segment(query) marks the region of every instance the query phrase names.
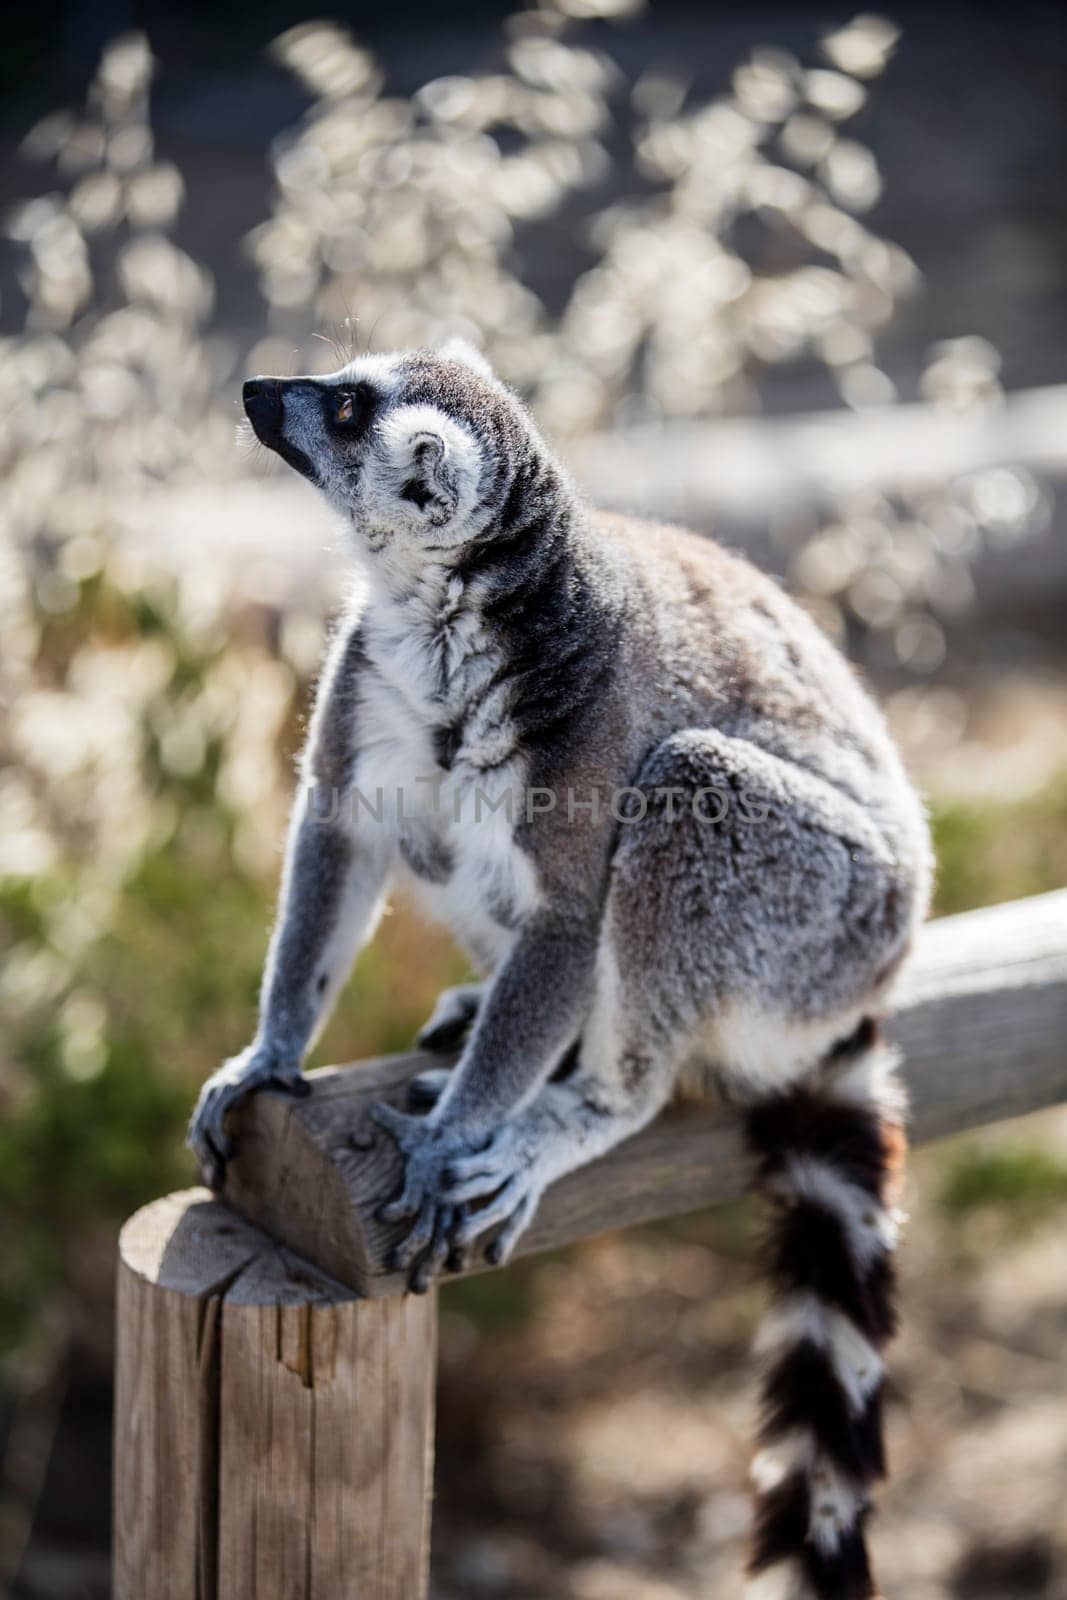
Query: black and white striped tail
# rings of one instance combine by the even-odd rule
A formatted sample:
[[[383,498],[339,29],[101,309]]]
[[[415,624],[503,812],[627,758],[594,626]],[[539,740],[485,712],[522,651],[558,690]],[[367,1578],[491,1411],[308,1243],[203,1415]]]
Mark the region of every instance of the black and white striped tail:
[[[817,1078],[748,1112],[746,1129],[760,1187],[774,1204],[770,1267],[776,1299],[758,1338],[764,1361],[760,1449],[752,1468],[757,1497],[755,1534],[750,1563],[753,1596],[783,1594],[790,1600],[866,1600],[875,1595],[864,1534],[873,1483],[885,1472],[881,1411],[884,1369],[880,1352],[895,1329],[893,1252],[900,1222],[894,1204],[905,1152],[902,1091],[894,1075],[895,1055],[878,1037],[875,1023],[867,1020],[826,1062]]]

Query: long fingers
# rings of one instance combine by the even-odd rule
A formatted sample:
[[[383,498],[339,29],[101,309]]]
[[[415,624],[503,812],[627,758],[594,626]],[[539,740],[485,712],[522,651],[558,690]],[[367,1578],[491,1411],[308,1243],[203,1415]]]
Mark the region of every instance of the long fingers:
[[[409,1289],[414,1293],[425,1293],[451,1255],[453,1248],[452,1242],[457,1214],[455,1208],[448,1206],[439,1207],[432,1237],[428,1248],[414,1266],[409,1277]]]
[[[388,1264],[394,1270],[406,1270],[426,1250],[434,1236],[438,1213],[438,1208],[432,1200],[428,1199],[423,1201],[413,1225],[406,1235],[391,1251]]]
[[[485,1249],[486,1260],[492,1265],[501,1265],[509,1260],[520,1238],[532,1220],[541,1197],[537,1191],[531,1189],[524,1196],[498,1234]]]
[[[424,1120],[401,1111],[384,1101],[374,1103],[370,1110],[370,1115],[376,1124],[389,1133],[402,1150],[414,1127],[424,1124]]]
[[[233,1154],[234,1147],[224,1128],[225,1117],[230,1108],[250,1091],[251,1085],[229,1084],[217,1084],[209,1087],[203,1092],[190,1124],[187,1139],[207,1184],[216,1192],[222,1188],[227,1164]]]
[[[460,1245],[468,1244],[496,1224],[510,1217],[524,1194],[523,1178],[517,1176],[510,1179],[484,1207],[469,1212],[464,1220],[456,1229],[456,1242]]]

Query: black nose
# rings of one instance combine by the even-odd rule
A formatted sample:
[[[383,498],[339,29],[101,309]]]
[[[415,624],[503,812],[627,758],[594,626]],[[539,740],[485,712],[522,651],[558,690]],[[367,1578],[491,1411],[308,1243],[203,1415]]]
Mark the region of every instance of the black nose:
[[[246,414],[257,436],[263,443],[273,444],[279,436],[283,418],[283,409],[280,379],[257,377],[245,382],[243,386],[243,401]]]

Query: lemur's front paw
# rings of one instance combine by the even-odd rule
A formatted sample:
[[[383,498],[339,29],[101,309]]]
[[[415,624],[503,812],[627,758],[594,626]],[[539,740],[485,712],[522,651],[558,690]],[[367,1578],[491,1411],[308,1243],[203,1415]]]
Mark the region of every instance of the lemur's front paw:
[[[549,1177],[539,1169],[537,1154],[514,1124],[504,1123],[481,1151],[452,1159],[446,1169],[444,1194],[461,1211],[453,1233],[454,1251],[464,1258],[476,1240],[492,1229],[498,1229],[485,1248],[485,1258],[492,1266],[506,1263],[535,1214]]]
[[[379,1208],[379,1217],[387,1223],[416,1218],[408,1235],[394,1250],[389,1264],[396,1270],[410,1270],[409,1288],[423,1293],[444,1264],[458,1271],[466,1265],[472,1245],[492,1228],[498,1230],[484,1250],[487,1261],[496,1266],[506,1262],[534,1215],[546,1184],[531,1150],[512,1125],[505,1124],[489,1138],[475,1141],[441,1123],[403,1113],[383,1103],[371,1111],[376,1122],[390,1133],[407,1160],[402,1193]],[[472,1201],[484,1202],[474,1209],[469,1206]]]
[[[456,1245],[456,1230],[463,1218],[463,1210],[448,1199],[444,1176],[454,1159],[476,1153],[477,1143],[444,1123],[436,1124],[425,1117],[413,1116],[381,1102],[372,1109],[372,1117],[394,1140],[405,1159],[404,1182],[400,1194],[378,1207],[380,1220],[391,1223],[414,1219],[408,1234],[392,1251],[388,1265],[394,1270],[407,1271],[410,1291],[424,1293],[446,1262],[454,1268],[463,1265],[463,1258]]]
[[[232,1107],[252,1093],[268,1086],[302,1096],[310,1092],[310,1086],[301,1073],[299,1065],[284,1065],[265,1051],[250,1045],[246,1050],[225,1062],[203,1085],[189,1125],[187,1143],[195,1155],[205,1182],[215,1191],[222,1189],[227,1163],[233,1153],[233,1145],[224,1128],[226,1115]]]

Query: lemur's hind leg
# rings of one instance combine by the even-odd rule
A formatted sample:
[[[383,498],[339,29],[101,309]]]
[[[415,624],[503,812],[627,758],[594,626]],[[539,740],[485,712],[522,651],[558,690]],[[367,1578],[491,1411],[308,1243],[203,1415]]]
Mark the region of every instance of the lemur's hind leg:
[[[594,1004],[572,1078],[545,1084],[530,1104],[500,1124],[486,1149],[458,1156],[444,1172],[443,1198],[454,1204],[487,1200],[460,1220],[455,1238],[464,1246],[493,1225],[502,1229],[489,1248],[497,1261],[513,1249],[547,1185],[638,1130],[668,1099],[681,1066],[703,1048],[738,1096],[749,1103],[748,1138],[764,1189],[781,1202],[773,1269],[780,1298],[767,1340],[774,1357],[766,1382],[760,1511],[753,1569],[789,1564],[796,1594],[826,1600],[859,1600],[873,1593],[863,1538],[871,1482],[881,1469],[879,1400],[883,1369],[878,1351],[892,1328],[893,1190],[902,1147],[891,1060],[864,1019],[907,946],[918,911],[913,866],[888,847],[867,811],[828,783],[741,740],[698,729],[671,737],[653,754],[640,780],[648,804],[640,819],[621,828],[597,967]]]
[[[667,740],[644,773],[645,788],[674,792],[674,822],[663,798],[650,804],[647,820],[624,830],[615,870],[621,925],[641,929],[648,966],[659,948],[663,975],[646,985],[647,1011],[661,1029],[699,1010],[693,1041],[710,1052],[730,1086],[751,1105],[745,1125],[758,1183],[774,1206],[769,1263],[776,1303],[764,1331],[762,1453],[757,1459],[758,1516],[750,1570],[780,1569],[791,1593],[806,1600],[865,1600],[874,1594],[864,1535],[873,1483],[884,1471],[881,1429],[882,1349],[894,1327],[892,1256],[897,1232],[895,1201],[904,1148],[894,1060],[870,1019],[923,911],[924,843],[897,820],[892,848],[869,811],[830,784],[746,743],[711,732],[687,732]]]
[[[668,739],[650,758],[639,782],[647,803],[638,819],[621,827],[597,961],[592,1014],[582,1034],[577,1065],[569,1078],[545,1084],[530,1104],[500,1124],[487,1148],[451,1163],[443,1197],[453,1203],[494,1196],[486,1208],[469,1213],[461,1231],[466,1242],[507,1216],[509,1225],[493,1247],[498,1260],[514,1245],[546,1185],[637,1131],[670,1097],[683,1064],[702,1049],[742,1099],[757,1099],[793,1084],[851,1029],[906,933],[906,896],[894,877],[894,861],[864,811],[827,784],[745,742],[705,730],[691,730]]]

